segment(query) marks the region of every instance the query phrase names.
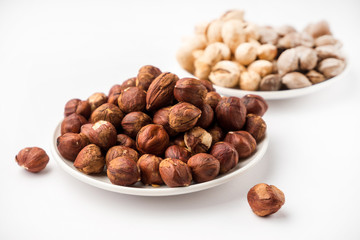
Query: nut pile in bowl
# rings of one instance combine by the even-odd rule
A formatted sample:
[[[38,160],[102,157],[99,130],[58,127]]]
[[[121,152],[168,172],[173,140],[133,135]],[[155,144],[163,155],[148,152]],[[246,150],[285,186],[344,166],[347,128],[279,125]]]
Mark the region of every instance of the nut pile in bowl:
[[[85,174],[98,174],[105,171],[111,183],[123,186],[130,186],[140,181],[145,185],[157,186],[165,184],[169,187],[181,187],[212,180],[219,175],[228,173],[232,169],[240,162],[252,155],[256,150],[257,144],[264,139],[266,132],[266,124],[262,117],[267,110],[268,106],[264,99],[256,95],[247,95],[242,98],[234,97],[221,97],[215,90],[209,80],[200,80],[193,78],[181,78],[171,72],[162,72],[154,66],[147,65],[140,68],[136,77],[129,79],[121,85],[114,85],[107,95],[103,93],[94,93],[87,100],[73,99],[69,100],[65,106],[64,118],[61,124],[61,134],[57,139],[57,148],[62,157],[73,162],[74,167]]]
[[[207,79],[216,85],[223,87],[234,88],[250,91],[275,91],[279,90],[303,88],[319,83],[336,76],[345,69],[345,58],[341,50],[342,44],[332,34],[328,23],[324,21],[309,24],[300,32],[290,25],[284,25],[279,27],[261,26],[244,20],[244,11],[234,10],[227,12],[219,18],[207,23],[196,25],[194,36],[185,40],[177,52],[177,59],[182,68],[200,79]]]

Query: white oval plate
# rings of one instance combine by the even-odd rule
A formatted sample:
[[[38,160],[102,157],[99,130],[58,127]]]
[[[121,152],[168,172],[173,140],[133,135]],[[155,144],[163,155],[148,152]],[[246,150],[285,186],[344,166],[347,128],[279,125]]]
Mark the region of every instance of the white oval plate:
[[[150,186],[146,186],[139,182],[132,186],[120,186],[112,184],[106,175],[105,170],[102,174],[92,175],[87,175],[80,172],[73,166],[73,162],[63,158],[58,151],[56,142],[58,136],[60,136],[60,132],[61,122],[56,128],[54,132],[51,147],[52,156],[61,168],[74,177],[83,182],[96,187],[110,191],[131,195],[148,196],[165,196],[185,194],[211,188],[227,182],[243,173],[262,159],[267,149],[269,140],[267,135],[265,138],[257,147],[256,152],[249,158],[239,163],[236,167],[226,174],[220,175],[215,179],[204,183],[193,183],[189,186],[185,187],[170,188],[164,185],[156,188]]]

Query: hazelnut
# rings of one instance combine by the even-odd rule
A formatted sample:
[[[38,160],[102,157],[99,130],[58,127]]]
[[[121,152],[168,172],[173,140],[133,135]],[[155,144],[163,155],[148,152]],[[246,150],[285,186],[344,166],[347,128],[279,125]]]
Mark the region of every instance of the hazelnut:
[[[162,160],[161,158],[151,154],[143,154],[139,159],[137,163],[137,165],[140,170],[141,177],[141,181],[146,185],[151,185],[155,187],[156,186],[164,184],[163,180],[161,178],[159,170],[159,165]]]
[[[186,147],[184,139],[184,134],[182,133],[178,135],[174,138],[176,139],[173,139],[173,144],[181,147]]]
[[[257,72],[249,70],[250,71],[245,71],[241,73],[240,77],[239,86],[240,84],[240,89],[250,91],[254,91],[258,90],[261,79],[260,75]]]
[[[213,145],[210,151],[210,154],[216,158],[220,163],[220,174],[226,173],[236,166],[239,160],[238,152],[236,150],[230,143],[226,142],[217,142],[217,143]]]
[[[89,118],[91,113],[91,109],[90,104],[86,101],[82,101],[79,99],[71,99],[66,103],[64,111],[64,116],[66,117],[74,113],[84,116],[87,120]]]
[[[118,106],[118,98],[120,95],[122,91],[121,89],[121,91],[112,93],[112,94],[108,96],[108,100],[107,102],[115,105]]]
[[[20,151],[15,157],[15,159],[19,166],[20,166],[26,169],[27,171],[35,173],[39,172],[45,168],[49,161],[49,157],[43,149],[36,147],[28,147],[30,148],[25,148]]]
[[[145,153],[157,155],[159,156],[163,154],[169,144],[169,136],[166,131],[162,125],[152,124],[150,124],[145,126],[141,129],[137,135],[136,140],[136,144],[137,148],[141,153]]]
[[[176,145],[172,145],[167,148],[165,152],[165,158],[171,158],[178,159],[186,163],[187,163],[188,159],[192,156],[191,152],[189,151],[184,147],[183,147]]]
[[[204,85],[208,92],[214,92],[216,91],[214,87],[213,86],[212,82],[208,80],[203,79],[199,79],[201,80],[197,80],[199,81]]]
[[[247,158],[248,157],[254,153],[256,149],[256,141],[252,136],[251,134],[245,131],[237,131],[235,132],[229,132],[226,136],[224,140],[224,141],[229,143],[233,145],[233,147],[237,150],[239,157],[239,159]]]
[[[211,146],[212,145],[220,141],[225,137],[225,132],[217,125],[215,125],[209,129],[208,132],[211,134],[212,138],[212,142]]]
[[[177,81],[174,90],[174,95],[177,101],[182,102],[187,102],[192,104],[198,107],[200,107],[204,104],[204,100],[206,96],[207,92],[207,90],[205,86],[198,80],[193,78],[184,78]]]
[[[274,60],[277,55],[277,47],[271,44],[264,44],[257,48],[257,54],[260,60],[261,59],[270,61]]]
[[[218,62],[214,67],[213,67],[209,76],[209,79],[216,85],[224,87],[234,87],[238,85],[240,73],[240,69],[238,64],[234,62],[226,60]]]
[[[282,80],[279,74],[271,74],[266,76],[260,81],[259,90],[262,91],[277,91],[281,89],[281,86]]]
[[[329,35],[325,35],[321,36],[315,39],[315,45],[316,47],[320,46],[329,45],[338,45],[339,43],[339,41],[338,40],[333,37],[335,36]]]
[[[318,59],[316,52],[313,48],[312,48],[301,46],[295,48],[296,51],[299,59],[299,64],[300,70],[310,70],[316,67],[316,66]]]
[[[265,99],[258,95],[250,94],[246,94],[242,99],[242,101],[246,108],[247,112],[247,114],[252,113],[257,115],[262,116],[264,115],[268,108],[268,104],[266,103]]]
[[[107,102],[108,99],[106,95],[103,93],[98,92],[91,95],[87,100],[89,103],[91,107],[91,112],[92,112],[98,107]]]
[[[182,102],[175,105],[170,109],[169,116],[169,124],[171,128],[178,132],[184,132],[194,127],[196,124],[201,115],[201,110],[189,103],[183,102]]]
[[[166,107],[161,109],[160,109],[154,114],[153,119],[153,123],[158,124],[163,126],[169,135],[169,136],[173,136],[177,135],[177,132],[169,126],[169,114],[171,107]]]
[[[287,74],[283,76],[282,81],[283,84],[290,89],[302,88],[307,87],[312,85],[311,83],[304,74],[297,72],[290,72],[292,73],[287,73]]]
[[[159,68],[149,65],[145,65],[139,69],[138,74],[136,80],[136,86],[146,91],[147,91],[149,87],[153,80],[161,74],[161,72]]]
[[[318,68],[319,72],[320,72],[327,78],[329,78],[334,77],[338,75],[344,70],[345,66],[345,65],[344,61],[334,58],[328,58],[323,60],[319,63]]]
[[[185,133],[184,138],[185,144],[188,150],[193,153],[205,153],[210,147],[212,142],[212,138],[211,134],[207,132],[207,131],[200,127],[194,127],[194,128]]]
[[[121,123],[122,128],[125,134],[132,138],[136,137],[141,128],[151,123],[152,121],[150,117],[146,114],[142,112],[131,112],[124,116],[124,117]]]
[[[65,117],[61,124],[61,135],[62,135],[69,132],[75,133],[79,133],[81,129],[81,126],[87,123],[87,120],[81,115],[74,113],[70,115],[66,117]]]
[[[139,156],[138,152],[131,148],[123,146],[112,146],[107,152],[105,158],[106,166],[108,166],[111,161],[116,158],[125,156],[130,158],[134,160],[133,161],[137,162],[139,157]]]
[[[207,41],[208,43],[221,42],[223,41],[221,31],[223,25],[223,21],[219,20],[213,20],[215,21],[210,22],[206,31]]]
[[[118,105],[120,109],[121,110],[126,113],[132,112],[143,111],[145,110],[146,102],[146,92],[140,88],[138,87],[129,87],[122,91],[122,92],[118,98]]]
[[[240,44],[245,42],[246,38],[246,36],[244,28],[245,27],[243,22],[239,20],[235,19],[231,19],[222,24],[221,35],[224,43],[228,46],[229,46],[230,50],[234,53],[236,49]]]
[[[306,72],[306,77],[310,80],[312,84],[316,84],[322,82],[326,80],[324,75],[314,70],[310,70],[307,74]]]
[[[87,174],[93,174],[100,173],[104,170],[105,160],[101,152],[101,150],[98,146],[94,144],[92,144],[85,146],[79,153],[74,162],[74,167],[76,167],[79,171],[84,173]]]
[[[325,21],[323,20],[316,23],[314,23],[308,24],[304,30],[306,32],[314,38],[317,38],[324,35],[331,35],[329,24]]]
[[[117,137],[117,133],[115,128],[111,123],[106,121],[100,120],[92,125],[91,128],[87,128],[85,135],[87,136],[91,143],[95,144],[105,150],[106,150],[115,145],[116,143]]]
[[[262,118],[263,117],[253,114],[248,114],[247,117],[246,123],[244,129],[252,135],[258,144],[261,140],[263,140],[264,139],[267,127],[266,123],[265,122]]]
[[[71,133],[66,133],[63,135],[58,137],[57,140],[57,148],[59,152],[65,159],[73,161],[75,160],[78,154],[81,150],[83,148],[90,143],[89,142],[88,138],[83,134]]]
[[[136,85],[136,81],[137,77],[133,77],[131,78],[130,78],[124,81],[121,86],[124,90],[125,89],[129,87],[135,87]]]
[[[128,147],[134,149],[136,149],[136,144],[134,140],[125,134],[118,134],[117,137],[117,143],[115,144]]]
[[[190,169],[187,164],[177,159],[167,158],[160,162],[159,167],[159,171],[162,179],[168,187],[178,187],[189,186],[192,180],[192,177]]]
[[[112,160],[107,167],[107,175],[112,184],[124,186],[129,186],[134,184],[138,181],[140,180],[140,172],[137,166],[137,164],[132,158],[124,156],[120,157],[118,157]]]
[[[244,126],[246,118],[246,107],[239,97],[225,97],[220,100],[220,101],[217,106],[215,111],[216,113],[216,118],[219,125],[225,130],[240,130]]]
[[[282,75],[287,74],[285,73],[296,71],[299,67],[299,58],[296,50],[294,49],[287,49],[289,50],[285,50],[279,57],[277,62],[277,66],[279,74]]]
[[[116,84],[112,86],[109,91],[108,96],[109,96],[116,93],[122,93],[120,92],[124,89],[123,88],[121,85],[117,84]]]
[[[285,197],[283,192],[276,187],[272,185],[268,185],[264,183],[261,183],[256,185],[250,189],[247,195],[248,202],[252,210],[256,215],[261,216],[266,216],[274,213],[278,211],[282,206],[285,202]]]
[[[210,105],[209,104],[205,104],[200,108],[201,110],[201,116],[198,120],[196,125],[201,127],[204,128],[208,128],[212,123],[214,119],[214,111]]]
[[[272,62],[265,60],[256,60],[248,66],[248,71],[254,71],[258,73],[261,77],[263,77],[271,73],[272,73],[273,67],[273,66]]]
[[[102,120],[110,122],[115,128],[119,128],[121,126],[121,122],[124,116],[123,112],[115,105],[110,103],[105,103],[94,110],[89,120],[92,123],[98,122],[98,121]]]
[[[276,45],[279,37],[275,29],[271,27],[267,26],[265,27],[260,27],[259,29],[259,33],[260,37],[259,39],[262,45],[263,44],[271,44]]]
[[[205,104],[209,104],[213,109],[215,109],[218,103],[221,99],[220,93],[219,95],[217,92],[208,92],[205,98]]]
[[[324,46],[319,46],[314,50],[316,50],[315,55],[317,54],[317,55],[320,59],[331,58],[337,58],[343,60],[344,60],[344,57],[340,50],[337,46],[333,45],[322,45]]]
[[[236,49],[235,53],[235,57],[236,61],[243,65],[248,65],[256,60],[257,53],[257,49],[255,45],[251,43],[241,43]]]
[[[218,176],[220,168],[220,162],[213,156],[209,154],[203,153],[198,153],[190,158],[187,163],[191,171],[194,181],[199,183],[209,181],[214,179]]]

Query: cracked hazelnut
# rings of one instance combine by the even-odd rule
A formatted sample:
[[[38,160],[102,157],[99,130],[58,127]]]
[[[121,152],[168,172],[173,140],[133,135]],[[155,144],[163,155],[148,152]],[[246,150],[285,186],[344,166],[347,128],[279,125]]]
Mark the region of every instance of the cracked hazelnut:
[[[204,129],[209,127],[212,123],[214,119],[214,111],[210,105],[209,104],[205,104],[200,108],[201,110],[201,116],[198,120],[196,125],[201,127],[204,128]]]
[[[145,126],[141,129],[137,135],[136,140],[136,145],[138,150],[142,153],[155,154],[153,155],[161,156],[169,145],[169,136],[166,131],[162,125],[152,124],[150,124]]]
[[[228,132],[224,140],[224,141],[229,143],[233,145],[233,146],[237,151],[240,159],[246,158],[253,154],[255,152],[257,144],[256,145],[256,140],[253,138],[251,134],[245,131],[238,131],[234,132]]]
[[[240,130],[244,126],[246,118],[246,107],[240,98],[236,97],[225,97],[221,99],[216,108],[216,118],[218,122],[219,125],[225,130]]]
[[[87,101],[83,101],[79,99],[71,99],[66,103],[64,111],[64,116],[66,117],[74,113],[84,116],[87,120],[89,118],[91,113],[91,109],[90,105]]]
[[[257,56],[257,49],[255,45],[251,43],[246,43],[248,42],[238,45],[237,49],[236,47],[235,56],[235,60],[241,64],[246,66],[255,61]]]
[[[199,80],[192,78],[183,78],[179,80],[176,83],[174,90],[174,95],[177,101],[182,102],[187,102],[192,104],[198,107],[201,107],[204,103],[205,98],[207,93],[207,89],[206,88]]]
[[[140,88],[138,87],[129,87],[122,91],[118,98],[118,105],[121,111],[125,112],[126,113],[133,112],[144,111],[146,106],[146,92]]]
[[[107,102],[108,98],[107,97],[104,93],[97,92],[97,93],[92,94],[87,100],[89,103],[91,107],[91,112],[92,112],[98,107]]]
[[[268,185],[264,183],[261,183],[256,185],[250,189],[247,195],[248,202],[252,210],[256,215],[261,216],[266,216],[272,214],[276,212],[284,205],[285,201],[285,197],[283,192],[276,187],[272,185]]]
[[[238,64],[234,62],[226,60],[218,62],[214,67],[213,67],[209,76],[209,79],[216,85],[224,87],[234,87],[238,85],[240,74],[240,68]]]
[[[187,163],[191,171],[194,181],[199,183],[209,181],[214,179],[218,176],[220,168],[220,162],[213,156],[209,154],[203,153],[198,153],[190,158]]]
[[[276,91],[281,89],[282,80],[279,74],[271,74],[266,76],[260,81],[259,90],[262,91]]]
[[[163,126],[169,135],[169,136],[173,136],[177,135],[177,132],[169,126],[169,114],[171,107],[166,107],[161,109],[160,109],[154,114],[153,119],[153,123],[158,124]]]
[[[43,149],[36,147],[28,147],[30,148],[25,148],[20,151],[15,157],[15,159],[19,166],[20,166],[26,169],[27,171],[35,173],[39,172],[45,168],[49,161],[49,157]]]
[[[129,147],[133,149],[136,149],[136,144],[134,140],[125,134],[118,134],[117,137],[117,143],[115,144],[119,145]]]
[[[247,112],[247,114],[252,113],[261,116],[263,116],[266,112],[268,108],[268,104],[266,103],[265,99],[258,95],[252,94],[247,94],[241,99],[246,108]]]
[[[244,129],[252,135],[258,144],[261,140],[263,140],[264,139],[267,127],[266,123],[265,122],[262,118],[263,117],[253,114],[248,114],[247,117],[246,123]]]
[[[105,158],[106,166],[108,166],[110,162],[114,159],[118,157],[122,157],[124,156],[128,157],[132,159],[136,162],[138,161],[139,156],[138,152],[131,148],[124,146],[112,146],[107,152]]]
[[[146,114],[142,112],[131,112],[124,116],[123,121],[122,119],[121,125],[125,134],[132,138],[136,138],[137,135],[141,128],[151,123],[152,119]]]
[[[162,179],[168,187],[180,187],[189,186],[192,180],[192,177],[190,169],[187,164],[177,159],[167,158],[160,162],[159,167],[159,171]]]
[[[112,184],[124,186],[129,186],[134,184],[138,181],[140,180],[140,172],[137,166],[137,164],[132,158],[124,156],[120,157],[118,157],[112,160],[107,167],[107,175]]]
[[[100,120],[92,125],[91,127],[86,126],[86,131],[84,128],[84,134],[87,136],[91,143],[95,144],[105,150],[106,150],[115,145],[116,143],[117,137],[117,133],[115,128],[111,123],[106,121]]]
[[[320,72],[327,78],[329,78],[334,77],[338,75],[344,70],[345,66],[345,65],[344,61],[334,58],[329,58],[322,60],[317,67],[319,71]]]
[[[189,103],[183,102],[182,102],[175,105],[170,109],[169,116],[169,124],[171,128],[178,132],[184,132],[194,127],[196,124],[201,115],[201,110]]]
[[[63,157],[68,160],[74,161],[76,158],[78,154],[85,146],[89,144],[89,140],[88,139],[84,134],[70,133],[66,133],[63,135],[58,137],[57,140],[57,148],[62,157]]]
[[[220,93],[219,95],[217,92],[208,92],[205,98],[205,103],[210,105],[213,109],[214,111],[218,103],[221,99]]]
[[[145,65],[139,69],[138,74],[136,80],[136,86],[146,91],[147,91],[150,85],[156,77],[158,77],[161,73],[160,69],[156,67],[149,65]]]
[[[87,123],[87,120],[81,115],[74,113],[70,115],[66,117],[65,117],[61,124],[61,135],[62,135],[69,132],[75,133],[79,133],[81,129],[81,126]]]
[[[262,77],[263,77],[273,72],[273,66],[272,62],[265,60],[256,60],[248,66],[248,71],[252,71],[256,72]]]
[[[101,120],[110,122],[115,128],[119,128],[121,126],[121,122],[124,116],[123,112],[115,105],[110,103],[105,103],[94,110],[89,120],[92,124]]]
[[[211,146],[212,141],[212,137],[210,133],[207,132],[207,131],[200,127],[194,127],[194,128],[185,133],[184,138],[185,144],[188,150],[193,153],[205,153]]]
[[[260,75],[257,72],[249,70],[250,71],[245,71],[241,73],[240,77],[239,86],[240,84],[240,89],[250,91],[254,91],[258,90],[261,79]]]
[[[238,152],[236,150],[230,143],[226,142],[217,142],[217,143],[213,145],[210,151],[210,154],[216,158],[220,163],[220,175],[229,171],[237,165],[239,160]]]
[[[191,152],[189,151],[184,147],[183,147],[176,145],[172,145],[167,148],[165,152],[165,158],[171,158],[178,159],[186,163],[187,163],[188,159],[192,156]]]
[[[302,88],[307,87],[312,85],[308,78],[303,74],[298,72],[292,72],[285,74],[282,78],[282,83],[287,87],[290,89]]]
[[[310,70],[307,74],[306,72],[306,77],[310,80],[312,84],[315,84],[325,81],[326,79],[324,75],[314,70]]]
[[[225,137],[225,133],[219,126],[215,124],[214,126],[207,130],[211,135],[212,137],[212,142],[211,146],[212,145],[220,141]]]
[[[85,146],[79,153],[74,162],[74,167],[76,167],[79,171],[84,173],[87,174],[93,174],[100,173],[104,170],[105,160],[101,152],[101,150],[98,146],[94,144],[92,144]]]
[[[144,155],[140,157],[137,163],[137,165],[140,170],[141,177],[141,181],[146,185],[151,185],[155,187],[159,185],[165,184],[161,178],[159,170],[159,165],[162,160],[161,158],[151,154],[144,154]]]

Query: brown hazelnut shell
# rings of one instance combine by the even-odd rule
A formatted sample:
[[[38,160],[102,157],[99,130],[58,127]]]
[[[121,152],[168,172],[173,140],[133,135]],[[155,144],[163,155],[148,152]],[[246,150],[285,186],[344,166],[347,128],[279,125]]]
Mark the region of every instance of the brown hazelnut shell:
[[[81,127],[83,125],[87,123],[87,120],[81,115],[74,113],[70,115],[66,117],[65,117],[61,124],[61,135],[62,135],[69,132],[76,133],[80,133]]]
[[[79,99],[71,99],[66,103],[64,111],[64,116],[66,117],[74,113],[84,116],[87,120],[89,118],[91,113],[91,109],[90,105],[87,101],[83,101]]]
[[[172,145],[167,148],[165,152],[165,158],[173,158],[178,159],[186,163],[187,163],[188,159],[192,156],[191,152],[189,151],[184,147],[183,147],[176,145]]]
[[[106,150],[115,145],[117,140],[117,133],[115,128],[111,123],[106,121],[100,120],[92,125],[91,128],[87,128],[84,132],[87,132],[83,134],[87,136],[91,143],[95,144],[105,150]]]
[[[204,85],[208,92],[214,92],[216,91],[214,87],[213,88],[213,83],[211,81],[203,79],[201,79],[197,81],[200,81],[202,85]]]
[[[209,133],[205,130],[200,127],[196,127],[192,129],[185,133],[184,138],[185,143],[188,150],[193,153],[206,153],[211,146],[212,140],[211,134]]]
[[[194,181],[199,183],[208,181],[212,180],[218,176],[220,168],[220,162],[213,156],[209,154],[204,153],[200,153],[193,156],[189,159],[187,163],[192,173],[192,178],[193,176]]]
[[[89,120],[92,123],[98,122],[98,121],[102,120],[110,122],[115,128],[119,128],[121,126],[121,122],[124,116],[124,113],[115,105],[111,103],[105,103],[100,106],[93,111]]]
[[[136,144],[135,140],[134,140],[125,134],[118,134],[117,136],[117,140],[116,144],[119,145],[128,147],[134,149],[136,149]]]
[[[187,102],[192,104],[200,108],[204,103],[205,98],[207,93],[207,89],[206,88],[199,80],[192,78],[183,78],[179,80],[176,83],[174,90],[174,95],[177,101],[182,102]]]
[[[192,177],[190,169],[187,164],[177,159],[175,159],[167,158],[160,162],[159,166],[159,170],[161,177],[165,184],[169,187],[178,187],[189,186],[192,180]]]
[[[184,132],[194,127],[201,116],[201,110],[189,103],[183,102],[182,102],[175,105],[170,109],[169,116],[169,124],[171,128],[178,132]]]
[[[160,175],[159,169],[159,165],[162,160],[161,158],[151,154],[143,154],[139,159],[137,163],[137,165],[140,170],[141,177],[141,181],[146,185],[154,185],[152,186],[160,185],[164,184],[164,183]]]
[[[146,65],[140,68],[135,82],[136,86],[141,88],[146,91],[147,91],[150,85],[156,77],[158,77],[161,73],[160,69],[156,67],[150,65]]]
[[[112,160],[107,167],[107,175],[112,184],[116,184],[114,185],[129,186],[135,184],[136,182],[140,180],[140,172],[135,161],[134,162],[132,158],[129,157],[123,156],[122,157],[118,157]]]
[[[196,125],[201,127],[205,129],[206,128],[207,128],[213,123],[214,117],[214,112],[212,108],[209,104],[202,104],[204,105],[200,108],[201,110],[201,116],[198,120]]]
[[[141,112],[145,110],[146,104],[146,93],[143,89],[136,87],[129,87],[122,91],[122,92],[118,98],[118,105],[121,110],[126,113],[133,112]]]
[[[233,132],[228,132],[224,140],[224,141],[229,143],[233,145],[233,146],[237,151],[240,159],[246,158],[253,154],[255,152],[257,144],[256,145],[256,140],[253,138],[251,134],[245,131],[237,131]]]
[[[73,161],[75,160],[78,154],[85,146],[89,144],[89,140],[88,139],[84,134],[71,133],[67,133],[57,138],[57,148],[62,157],[63,157],[68,160]]]
[[[92,94],[87,100],[89,103],[91,107],[91,112],[92,112],[97,108],[103,104],[107,102],[108,98],[107,97],[104,93],[97,92],[97,93]]]
[[[216,92],[208,92],[205,98],[205,103],[208,104],[215,110],[217,105],[222,98],[221,95]]]
[[[223,97],[219,102],[216,108],[216,118],[219,125],[224,129],[228,131],[241,130],[245,123],[246,119],[246,108],[244,104],[242,102],[240,98],[236,97]]]
[[[142,112],[131,112],[124,116],[124,117],[121,123],[122,128],[124,133],[127,135],[132,138],[136,138],[137,135],[141,128],[151,123],[152,123],[152,119],[146,114]]]
[[[247,110],[247,114],[248,114],[252,113],[257,115],[262,116],[264,115],[268,108],[268,105],[265,100],[261,96],[252,94],[247,94],[242,98],[242,102],[243,102]]]
[[[90,144],[86,146],[79,152],[79,153],[74,162],[74,167],[76,167],[79,171],[84,173],[87,174],[95,174],[100,173],[104,170],[105,160],[103,156],[99,147],[94,144]]]
[[[212,138],[212,145],[223,140],[225,136],[225,133],[223,129],[216,124],[209,129],[207,131],[211,134]]]
[[[217,143],[213,145],[210,151],[210,154],[216,158],[220,163],[220,172],[221,174],[225,173],[229,171],[236,166],[239,160],[239,158],[238,154],[236,150],[230,143],[224,142],[217,142]]]
[[[169,136],[173,136],[177,135],[177,132],[170,127],[169,122],[169,114],[171,107],[164,107],[166,108],[162,108],[155,112],[155,113],[153,116],[153,123],[158,124],[163,126],[167,132],[168,132]]]
[[[133,77],[131,78],[130,78],[124,81],[121,86],[124,90],[125,89],[128,87],[135,87],[136,85],[136,81],[137,77]]]
[[[162,125],[154,124],[150,124],[145,126],[139,131],[139,132],[136,138],[136,145],[138,150],[142,153],[155,154],[153,155],[161,156],[169,145],[169,136],[166,131]]]
[[[247,117],[246,123],[244,129],[246,131],[250,133],[255,139],[257,143],[258,143],[264,139],[266,132],[267,126],[265,122],[262,118],[263,117],[253,114],[248,114]]]
[[[112,146],[107,152],[105,158],[106,166],[108,166],[110,162],[111,161],[116,158],[124,156],[129,157],[134,161],[137,162],[139,157],[139,156],[138,152],[131,148],[123,146]]]
[[[43,149],[36,147],[28,147],[30,148],[25,148],[20,151],[15,157],[15,159],[19,166],[23,167],[24,168],[28,171],[34,173],[35,173],[39,172],[45,168],[49,161],[49,157]]]

